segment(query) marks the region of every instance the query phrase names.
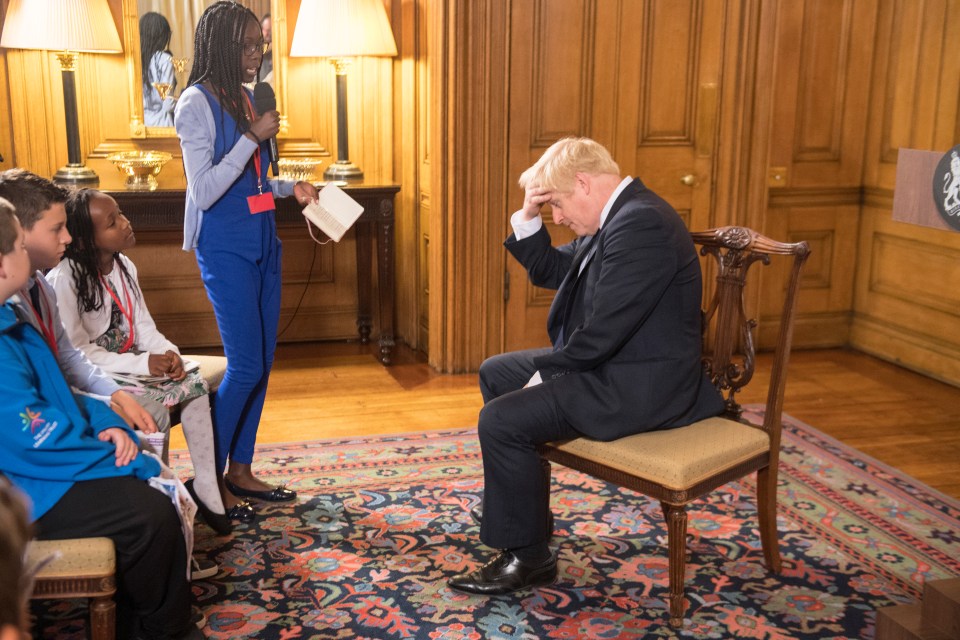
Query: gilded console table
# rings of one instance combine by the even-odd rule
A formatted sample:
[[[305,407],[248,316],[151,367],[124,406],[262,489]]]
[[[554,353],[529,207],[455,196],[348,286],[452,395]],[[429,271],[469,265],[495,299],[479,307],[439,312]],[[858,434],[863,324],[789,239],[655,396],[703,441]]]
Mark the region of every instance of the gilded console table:
[[[373,268],[377,268],[378,288],[377,311],[379,315],[380,327],[378,360],[389,366],[395,341],[394,305],[395,301],[394,242],[394,198],[399,189],[397,185],[352,184],[343,189],[363,206],[364,210],[355,226],[358,306],[356,324],[361,343],[369,343],[373,324],[372,278]],[[131,220],[136,231],[169,231],[182,229],[185,192],[181,190],[158,190],[153,192],[137,191],[108,191],[116,199],[121,209]],[[277,227],[303,227],[304,221],[298,204],[293,197],[277,199]]]

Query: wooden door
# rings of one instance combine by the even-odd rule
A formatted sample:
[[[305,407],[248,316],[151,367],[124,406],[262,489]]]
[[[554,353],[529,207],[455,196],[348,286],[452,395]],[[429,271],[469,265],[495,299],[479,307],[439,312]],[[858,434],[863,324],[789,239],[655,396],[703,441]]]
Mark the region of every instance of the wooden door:
[[[690,228],[702,229],[710,227],[718,104],[727,3],[723,0],[651,0],[620,2],[581,0],[536,0],[512,4],[508,148],[509,177],[514,181],[548,146],[563,136],[588,136],[606,145],[620,165],[622,175],[637,177],[674,206]],[[531,286],[524,270],[509,255],[506,259],[504,348],[510,350],[547,346],[546,319],[554,292]],[[505,235],[510,233],[509,214],[522,206],[523,192],[514,184],[510,192],[508,212],[503,212]],[[555,245],[568,242],[573,236],[566,228],[558,228],[544,216]]]

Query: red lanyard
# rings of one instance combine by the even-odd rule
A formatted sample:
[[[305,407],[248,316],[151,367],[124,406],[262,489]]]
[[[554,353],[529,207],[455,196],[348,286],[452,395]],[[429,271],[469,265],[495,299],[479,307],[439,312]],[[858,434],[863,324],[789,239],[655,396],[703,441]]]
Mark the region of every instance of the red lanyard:
[[[34,314],[41,333],[53,353],[54,357],[58,357],[58,348],[56,336],[54,330],[54,323],[53,314],[50,312],[49,303],[42,290],[39,290],[39,297],[44,308],[45,314],[38,309],[34,307],[28,290],[22,288],[19,293],[21,298],[29,307]],[[44,323],[44,314],[48,317],[47,324]],[[38,284],[34,286],[41,287]]]
[[[253,155],[253,160],[256,173],[258,192],[262,194],[263,193],[262,186],[262,173],[261,175],[262,163],[259,143]],[[244,97],[252,115],[256,116],[257,114],[249,97],[245,91],[241,91]]]
[[[133,346],[135,338],[135,330],[133,318],[133,305],[125,283],[125,279],[121,273],[120,279],[127,306],[125,309],[114,291],[113,287],[109,286],[102,273],[99,274],[100,280],[108,292],[121,313],[127,319],[129,330],[129,335],[124,345],[119,349],[118,353],[125,353]]]

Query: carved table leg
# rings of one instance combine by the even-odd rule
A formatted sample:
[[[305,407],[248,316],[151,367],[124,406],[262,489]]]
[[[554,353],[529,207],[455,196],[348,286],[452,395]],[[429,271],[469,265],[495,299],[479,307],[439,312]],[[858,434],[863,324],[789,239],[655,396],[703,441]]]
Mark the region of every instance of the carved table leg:
[[[379,343],[380,349],[380,360],[385,365],[391,364],[391,356],[392,350],[395,345],[394,334],[394,268],[393,264],[394,256],[394,235],[392,211],[392,200],[386,198],[380,202],[381,212],[381,220],[377,226],[378,234],[377,238],[378,260],[379,308],[381,328]]]
[[[361,220],[355,225],[356,242],[357,275],[358,297],[358,310],[357,325],[361,344],[369,343],[372,324],[371,306],[372,276],[371,265],[373,238],[369,228],[377,224]]]

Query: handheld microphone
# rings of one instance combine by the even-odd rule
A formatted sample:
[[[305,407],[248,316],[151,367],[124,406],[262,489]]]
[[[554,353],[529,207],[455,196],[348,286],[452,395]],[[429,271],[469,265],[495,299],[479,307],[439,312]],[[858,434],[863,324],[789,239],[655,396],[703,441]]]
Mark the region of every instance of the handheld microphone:
[[[276,97],[273,89],[267,82],[258,82],[254,87],[254,103],[258,114],[262,114],[268,111],[276,110]],[[268,140],[269,157],[274,177],[279,177],[279,172],[278,161],[279,157],[276,137],[274,136]]]

